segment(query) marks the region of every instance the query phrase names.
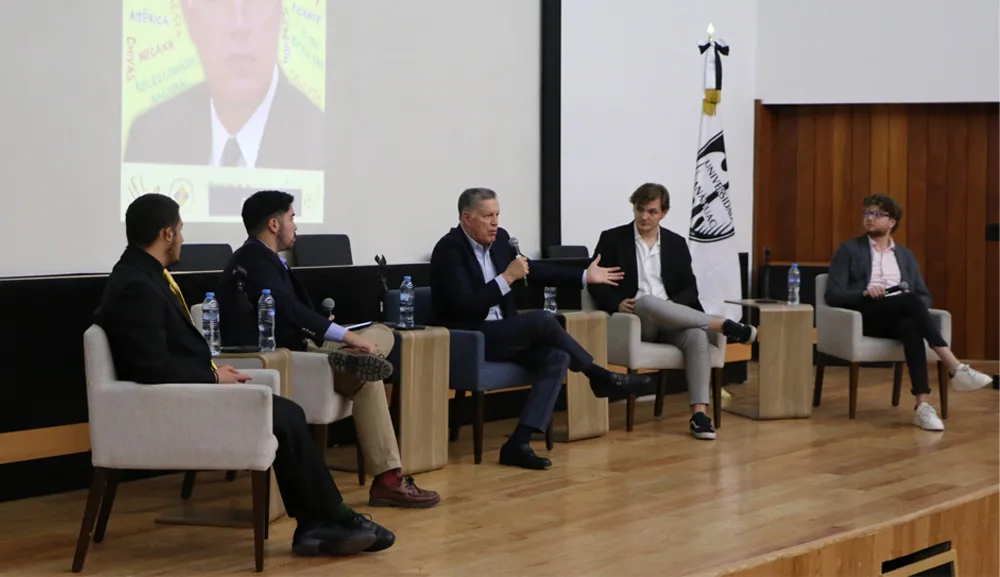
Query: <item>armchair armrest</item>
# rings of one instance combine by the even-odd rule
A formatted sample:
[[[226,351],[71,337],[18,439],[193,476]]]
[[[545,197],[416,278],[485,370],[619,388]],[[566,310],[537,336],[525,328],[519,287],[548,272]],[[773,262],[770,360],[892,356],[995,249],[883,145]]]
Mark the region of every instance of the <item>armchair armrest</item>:
[[[626,366],[630,366],[641,340],[641,323],[639,317],[633,314],[616,312],[609,317],[607,325],[608,332],[607,345],[607,353],[608,363]]]
[[[239,370],[252,378],[247,384],[254,385],[260,385],[269,387],[274,395],[280,396],[280,373],[274,369],[241,369]]]
[[[485,336],[479,331],[452,329],[450,333],[450,355],[449,366],[451,382],[471,387],[478,385],[480,372],[485,362]]]
[[[170,384],[146,385],[124,382],[113,382],[101,386],[90,394],[92,460],[94,465],[120,469],[237,470],[266,470],[273,462],[277,448],[277,441],[273,434],[272,388],[262,385]]]
[[[952,342],[952,316],[949,311],[940,309],[930,309],[929,311],[930,315],[942,337],[950,346]]]
[[[862,316],[860,312],[848,309],[820,305],[816,307],[817,351],[848,361],[853,361],[860,358],[860,349],[863,333],[862,329],[863,325]]]

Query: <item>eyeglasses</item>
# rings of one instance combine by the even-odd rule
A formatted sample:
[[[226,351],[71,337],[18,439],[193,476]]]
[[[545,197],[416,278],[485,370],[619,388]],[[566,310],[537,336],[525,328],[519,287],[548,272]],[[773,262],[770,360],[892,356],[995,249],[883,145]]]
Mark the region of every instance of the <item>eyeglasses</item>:
[[[863,218],[867,218],[876,219],[883,217],[889,216],[889,214],[883,211],[875,210],[866,210],[862,212]]]

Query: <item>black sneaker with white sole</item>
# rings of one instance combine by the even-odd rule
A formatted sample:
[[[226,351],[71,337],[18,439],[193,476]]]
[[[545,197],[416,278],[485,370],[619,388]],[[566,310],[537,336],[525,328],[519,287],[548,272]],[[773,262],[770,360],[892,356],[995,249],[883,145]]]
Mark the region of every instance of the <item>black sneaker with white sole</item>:
[[[383,356],[366,353],[340,350],[329,353],[329,363],[335,372],[356,376],[362,382],[382,381],[391,376],[393,372],[392,364]]]
[[[722,331],[725,336],[739,343],[749,344],[755,342],[757,335],[757,330],[754,326],[740,323],[726,319],[723,324]]]
[[[701,440],[716,440],[716,433],[711,420],[705,413],[698,412],[693,414],[689,424],[692,436]]]

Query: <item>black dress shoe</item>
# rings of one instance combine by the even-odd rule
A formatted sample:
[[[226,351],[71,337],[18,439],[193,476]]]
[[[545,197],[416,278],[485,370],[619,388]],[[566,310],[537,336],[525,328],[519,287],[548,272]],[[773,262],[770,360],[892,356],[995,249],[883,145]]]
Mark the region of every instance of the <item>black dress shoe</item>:
[[[503,465],[518,467],[534,470],[544,470],[550,468],[552,464],[548,458],[537,456],[531,447],[526,444],[522,445],[514,444],[507,442],[501,448],[499,458],[499,463]]]
[[[640,394],[653,384],[652,378],[647,375],[614,373],[609,371],[604,371],[605,374],[597,375],[590,378],[590,383],[593,393],[599,398],[607,398],[611,401],[620,400],[632,394]]]
[[[367,353],[340,349],[329,353],[329,363],[335,372],[355,376],[362,382],[382,381],[387,379],[392,375],[393,369],[392,365],[384,356]]]
[[[294,554],[298,556],[316,556],[320,555],[343,556],[354,555],[366,550],[378,541],[374,532],[366,528],[352,527],[339,522],[328,521],[313,523],[300,523],[297,527],[293,536],[292,549]]]
[[[757,329],[751,325],[747,324],[742,324],[728,319],[723,322],[722,332],[728,338],[739,343],[749,344],[755,342],[757,335]]]
[[[343,525],[373,534],[375,538],[374,542],[368,547],[363,550],[366,552],[378,552],[389,548],[394,545],[395,539],[395,535],[391,531],[384,527],[373,521],[370,515],[354,512],[354,515],[349,519],[341,521]]]

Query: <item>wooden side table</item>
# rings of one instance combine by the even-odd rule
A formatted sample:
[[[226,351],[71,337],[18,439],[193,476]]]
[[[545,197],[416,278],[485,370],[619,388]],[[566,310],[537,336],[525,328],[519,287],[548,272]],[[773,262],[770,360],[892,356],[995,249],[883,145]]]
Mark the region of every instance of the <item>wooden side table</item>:
[[[812,402],[812,382],[813,309],[812,305],[764,304],[748,299],[725,302],[742,306],[757,308],[759,312],[758,338],[759,342],[759,373],[757,391],[749,390],[743,394],[730,400],[723,410],[757,420],[774,419],[805,418],[811,416]]]
[[[199,506],[191,503],[183,503],[182,505],[168,509],[154,520],[159,523],[223,527],[253,527],[252,516],[252,508],[235,507],[225,508]],[[293,385],[291,355],[289,349],[276,349],[275,351],[251,353],[224,353],[214,358],[217,364],[230,364],[238,368],[261,368],[278,370],[280,377],[280,396],[290,398]],[[273,470],[272,469],[269,490],[269,522],[273,522],[286,514]]]
[[[450,332],[444,327],[427,327],[422,330],[392,330],[398,338],[396,345],[399,349],[400,366],[397,392],[393,395],[398,402],[399,428],[399,445],[403,474],[414,474],[445,468],[448,458],[448,419],[450,343]]]
[[[567,372],[566,384],[567,418],[566,442],[602,436],[609,431],[608,402],[606,398],[597,398],[593,393],[587,377],[581,373]],[[557,314],[566,331],[594,357],[595,365],[607,366],[607,315],[602,311],[561,311]]]

